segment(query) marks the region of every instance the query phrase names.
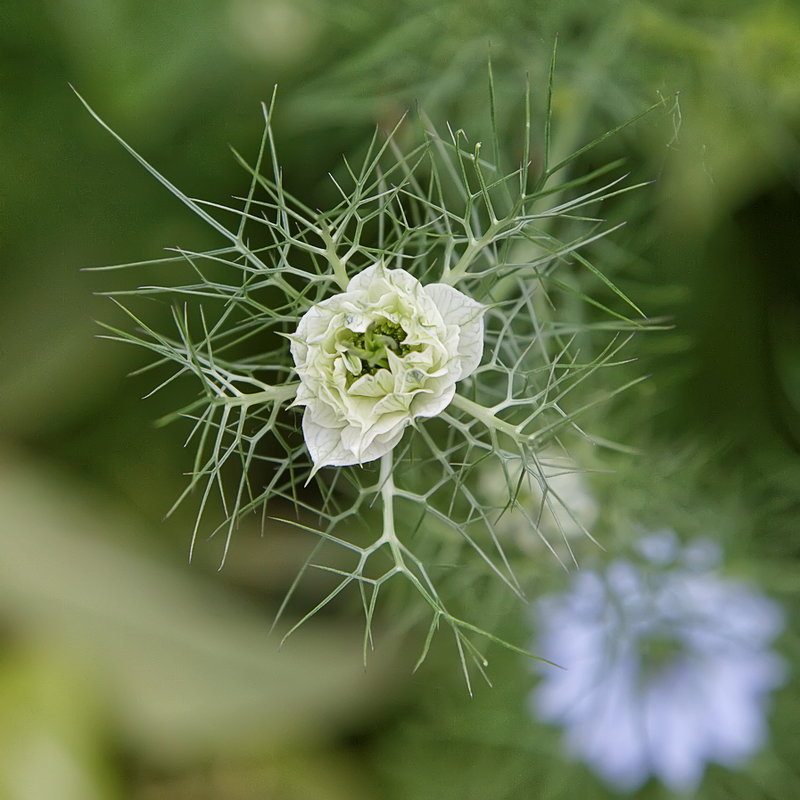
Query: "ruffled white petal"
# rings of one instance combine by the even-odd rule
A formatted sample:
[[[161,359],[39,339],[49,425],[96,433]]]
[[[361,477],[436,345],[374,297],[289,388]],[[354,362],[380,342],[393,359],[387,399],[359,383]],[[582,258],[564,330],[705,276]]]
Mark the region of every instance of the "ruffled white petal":
[[[417,417],[432,417],[442,412],[452,400],[456,382],[474,372],[481,360],[483,348],[483,306],[452,287],[441,284],[425,286],[403,269],[388,269],[379,261],[351,278],[346,291],[318,303],[306,312],[289,341],[300,383],[294,406],[305,406],[303,433],[315,467],[362,464],[380,457],[396,446],[410,422]],[[375,326],[375,338],[370,337],[371,326]]]
[[[347,294],[364,291],[368,290],[374,279],[384,277],[386,270],[381,261],[377,263],[361,271],[351,278],[348,284],[347,290]]]
[[[457,381],[467,377],[479,366],[483,354],[484,338],[484,320],[485,306],[479,303],[461,292],[446,284],[430,284],[425,287],[425,292],[434,302],[445,323],[459,327],[458,352],[461,368]]]
[[[353,454],[342,445],[341,428],[329,427],[318,423],[310,406],[304,412],[302,425],[304,438],[310,455],[316,468],[324,466],[342,466],[356,463],[353,459]]]

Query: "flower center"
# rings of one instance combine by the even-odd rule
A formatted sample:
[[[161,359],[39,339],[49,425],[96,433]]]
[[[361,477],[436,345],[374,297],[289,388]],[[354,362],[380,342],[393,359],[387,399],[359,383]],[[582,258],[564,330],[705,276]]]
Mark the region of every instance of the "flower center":
[[[682,655],[684,648],[676,638],[667,631],[654,633],[640,640],[639,649],[642,670],[645,675],[652,675],[658,673]]]
[[[368,326],[365,332],[356,332],[346,329],[341,333],[340,344],[344,345],[343,357],[348,371],[353,380],[366,375],[375,375],[379,369],[390,369],[389,350],[401,358],[411,352],[419,349],[419,347],[402,343],[407,335],[405,330],[398,324],[384,318],[378,318]]]

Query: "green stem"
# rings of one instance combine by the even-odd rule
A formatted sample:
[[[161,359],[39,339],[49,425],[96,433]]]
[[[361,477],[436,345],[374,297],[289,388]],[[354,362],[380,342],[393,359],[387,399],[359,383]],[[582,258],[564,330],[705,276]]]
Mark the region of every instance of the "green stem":
[[[270,387],[265,390],[253,393],[230,397],[223,397],[216,401],[219,405],[238,406],[248,406],[270,402],[272,401],[281,403],[294,397],[297,391],[299,383],[291,383]]]
[[[343,291],[346,291],[349,281],[344,262],[336,252],[336,243],[330,234],[327,228],[323,226],[320,231],[320,235],[326,245],[325,252],[325,257],[328,261],[332,269],[335,281]]]
[[[442,282],[453,285],[464,277],[472,263],[484,247],[490,244],[503,225],[508,220],[499,220],[492,223],[483,235],[476,239],[473,239],[462,254],[458,261],[452,269],[447,268],[442,277]]]
[[[395,531],[394,514],[394,506],[395,486],[393,478],[393,460],[391,451],[381,457],[379,482],[383,511],[383,531],[381,537],[376,543],[376,549],[385,543],[389,544],[397,569],[405,571],[405,567],[402,552],[402,547]]]
[[[518,441],[523,439],[517,427],[497,417],[492,410],[456,393],[452,401],[453,405],[469,414],[487,427],[503,433]]]

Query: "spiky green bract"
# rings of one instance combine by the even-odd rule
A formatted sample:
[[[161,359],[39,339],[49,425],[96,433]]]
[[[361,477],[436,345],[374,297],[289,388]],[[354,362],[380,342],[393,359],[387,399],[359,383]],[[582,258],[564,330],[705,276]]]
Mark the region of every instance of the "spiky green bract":
[[[366,620],[365,653],[370,646],[376,605],[388,582],[400,577],[416,590],[430,609],[431,623],[420,658],[425,659],[435,630],[443,626],[452,632],[468,686],[472,664],[483,674],[486,662],[476,640],[500,641],[444,606],[441,561],[462,565],[473,559],[519,597],[523,593],[495,524],[502,508],[512,513],[522,482],[536,483],[544,505],[560,504],[540,460],[545,446],[551,454],[567,436],[585,436],[576,419],[582,411],[625,387],[598,390],[592,376],[618,362],[625,339],[644,324],[641,312],[589,261],[593,242],[615,230],[591,215],[603,200],[634,188],[609,175],[617,164],[580,176],[568,175],[569,159],[549,165],[550,109],[534,169],[527,144],[518,167],[505,172],[497,162],[503,149],[497,137],[486,149],[459,130],[442,136],[423,118],[418,144],[403,153],[396,143],[397,129],[386,136],[376,133],[359,168],[348,163],[334,183],[341,199],[329,211],[316,210],[285,190],[271,128],[274,101],[264,108],[265,133],[254,164],[236,156],[251,176],[247,195],[229,206],[193,199],[181,192],[88,110],[159,181],[220,235],[220,248],[205,253],[181,249],[160,262],[166,276],[188,270],[193,278],[113,293],[136,325],[136,333],[110,327],[108,337],[148,348],[168,374],[156,389],[186,374],[197,378],[200,394],[174,417],[190,418],[197,455],[185,496],[200,494],[195,538],[214,494],[221,502],[225,521],[218,527],[228,549],[235,528],[246,515],[257,514],[264,520],[284,517],[287,500],[296,512],[287,522],[318,537],[319,543],[307,565],[329,570],[337,579],[334,587],[290,632],[352,585],[361,593]],[[371,465],[314,470],[301,434],[299,410],[290,408],[297,386],[287,339],[310,306],[345,290],[351,277],[380,259],[389,268],[403,268],[423,283],[445,282],[487,306],[483,364],[461,384],[451,405],[435,419],[417,419],[396,448]],[[130,308],[130,296],[162,295],[172,303],[174,332],[163,334]],[[481,475],[488,469],[502,472],[506,487],[502,497],[487,498]],[[590,285],[619,300],[623,311],[609,309],[591,296]],[[332,546],[351,556],[349,566],[321,559]]]

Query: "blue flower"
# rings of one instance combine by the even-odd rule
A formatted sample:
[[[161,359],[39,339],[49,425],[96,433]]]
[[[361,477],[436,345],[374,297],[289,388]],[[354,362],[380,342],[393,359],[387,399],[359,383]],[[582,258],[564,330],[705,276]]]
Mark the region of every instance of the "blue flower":
[[[532,607],[538,635],[533,651],[564,668],[547,667],[530,703],[539,718],[564,726],[566,751],[585,762],[613,788],[631,792],[653,775],[675,791],[690,791],[699,784],[708,761],[734,768],[759,749],[767,735],[766,712],[770,692],[784,681],[784,663],[769,647],[785,623],[779,606],[744,583],[719,575],[719,549],[706,539],[682,548],[672,532],[664,531],[645,537],[639,547],[643,562],[616,559],[604,571],[578,573],[567,592],[542,598]]]

